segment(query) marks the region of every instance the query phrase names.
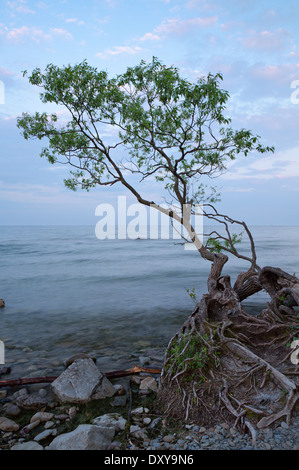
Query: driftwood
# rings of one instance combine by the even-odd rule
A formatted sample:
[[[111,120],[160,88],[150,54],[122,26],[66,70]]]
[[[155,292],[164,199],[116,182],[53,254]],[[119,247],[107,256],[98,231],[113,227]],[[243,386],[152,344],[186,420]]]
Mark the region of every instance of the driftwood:
[[[54,381],[58,376],[43,376],[41,377],[20,378],[18,379],[4,380],[0,381],[0,387],[10,387],[22,385],[26,385],[40,383],[50,383]],[[126,370],[121,370],[113,371],[105,373],[105,376],[110,379],[119,378],[140,373],[143,372],[153,374],[161,374],[161,369],[146,368],[135,366],[131,368]]]

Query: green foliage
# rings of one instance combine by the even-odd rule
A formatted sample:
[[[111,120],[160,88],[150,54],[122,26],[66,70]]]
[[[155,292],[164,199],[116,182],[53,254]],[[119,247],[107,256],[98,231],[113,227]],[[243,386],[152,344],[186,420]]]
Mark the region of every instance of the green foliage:
[[[191,299],[196,305],[197,301],[197,297],[195,293],[195,288],[193,287],[192,289],[188,289],[187,287],[186,291]]]
[[[70,165],[73,169],[64,184],[75,191],[78,187],[87,191],[97,185],[112,185],[120,182],[136,196],[136,190],[128,178],[128,172],[140,174],[142,180],[152,176],[181,204],[219,201],[219,195],[213,187],[210,195],[206,186],[202,184],[201,177],[219,175],[226,167],[226,163],[241,153],[245,156],[254,151],[262,154],[275,149],[260,144],[260,137],[245,129],[235,130],[231,127],[231,120],[226,114],[226,105],[230,94],[221,88],[222,74],[209,74],[193,83],[181,77],[178,69],[173,66],[167,67],[154,56],[151,62],[141,61],[139,65],[127,68],[126,72],[110,79],[106,71],[99,71],[84,61],[78,64],[60,67],[50,64],[43,70],[37,68],[29,74],[25,70],[24,75],[32,85],[41,88],[40,100],[45,104],[56,104],[59,110],[65,110],[63,118],[57,113],[36,112],[33,116],[25,112],[18,119],[17,124],[25,139],[38,139],[46,142],[40,155],[52,164],[61,163]],[[228,247],[211,238],[207,244],[214,252]],[[110,132],[114,137],[113,142],[107,136]],[[232,240],[232,244],[239,242],[237,238]]]
[[[234,252],[235,250],[235,245],[241,243],[242,241],[242,237],[244,232],[239,233],[241,234],[232,234],[228,240],[223,237],[220,239],[213,237],[208,238],[206,242],[206,246],[211,250],[209,251],[219,253],[223,250]]]
[[[206,342],[211,340],[207,335],[190,337],[190,334],[180,336],[180,338],[172,343],[168,353],[169,360],[165,369],[165,372],[175,365],[176,372],[184,372],[184,380],[191,381],[195,380],[198,384],[205,381],[205,369],[212,365],[219,365],[220,361],[219,356],[220,352],[216,350],[211,354],[207,346]]]

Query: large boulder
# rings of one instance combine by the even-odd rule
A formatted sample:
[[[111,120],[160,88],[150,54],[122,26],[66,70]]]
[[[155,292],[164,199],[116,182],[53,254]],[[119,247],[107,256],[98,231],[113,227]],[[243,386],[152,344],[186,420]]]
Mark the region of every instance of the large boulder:
[[[74,431],[57,436],[51,443],[48,448],[50,450],[106,450],[111,443],[114,436],[114,430],[111,426],[104,429],[95,425],[84,424],[78,426]]]
[[[52,382],[51,387],[52,391],[56,396],[60,402],[79,403],[87,403],[89,401],[113,396],[116,392],[116,390],[108,379],[100,371],[91,358],[86,359],[79,359],[75,361],[56,379]]]

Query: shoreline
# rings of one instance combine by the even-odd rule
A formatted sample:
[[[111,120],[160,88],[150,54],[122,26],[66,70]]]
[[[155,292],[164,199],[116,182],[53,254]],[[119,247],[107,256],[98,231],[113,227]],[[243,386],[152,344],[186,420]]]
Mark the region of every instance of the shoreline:
[[[209,428],[194,424],[186,424],[167,417],[160,413],[156,397],[156,391],[149,389],[141,389],[140,384],[147,377],[155,378],[158,386],[157,377],[151,374],[142,373],[110,381],[118,392],[113,396],[83,404],[59,403],[50,391],[51,384],[37,384],[9,389],[0,389],[0,428],[2,419],[10,420],[10,428],[0,431],[0,450],[51,450],[51,443],[61,435],[72,433],[81,426],[98,427],[93,424],[95,419],[107,420],[112,415],[124,424],[122,429],[115,429],[115,433],[105,450],[116,453],[123,450],[168,451],[228,450],[299,450],[299,417],[298,413],[289,426],[283,421],[274,427],[257,431],[256,447],[252,445],[251,436],[240,432],[227,423],[223,422]],[[27,409],[20,407],[20,396],[25,395],[27,390],[27,397],[37,397],[36,407]],[[153,356],[139,356],[139,362],[146,362],[145,367],[157,366],[157,355]],[[3,392],[7,392],[5,398]]]

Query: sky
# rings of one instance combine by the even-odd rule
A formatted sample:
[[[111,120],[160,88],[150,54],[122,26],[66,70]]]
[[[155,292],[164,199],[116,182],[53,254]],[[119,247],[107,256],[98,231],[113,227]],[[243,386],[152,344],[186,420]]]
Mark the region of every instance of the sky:
[[[189,0],[58,0],[1,0],[0,23],[0,225],[7,225],[92,225],[97,223],[96,208],[99,204],[117,204],[118,196],[128,196],[128,204],[135,202],[121,186],[110,188],[98,188],[88,193],[81,191],[75,193],[65,188],[62,180],[68,175],[66,167],[51,165],[39,156],[43,143],[36,141],[25,141],[16,125],[16,119],[24,112],[32,113],[48,109],[39,101],[39,92],[23,76],[23,70],[31,71],[37,67],[44,69],[49,62],[59,66],[79,63],[86,59],[89,64],[107,72],[112,77],[125,71],[127,67],[139,64],[141,60],[151,61],[153,56],[158,57],[165,65],[178,67],[182,76],[194,81],[204,74],[222,72],[224,79],[221,86],[230,93],[227,111],[231,117],[233,128],[246,128],[259,135],[265,145],[275,146],[275,154],[241,156],[231,164],[221,177],[211,182],[221,190],[222,198],[218,208],[232,217],[254,225],[299,225],[298,204],[299,192],[299,4],[297,0]],[[144,187],[144,197],[161,198],[160,184],[152,182]]]

